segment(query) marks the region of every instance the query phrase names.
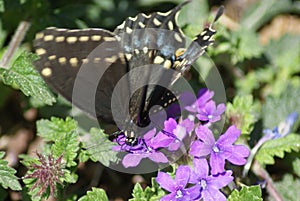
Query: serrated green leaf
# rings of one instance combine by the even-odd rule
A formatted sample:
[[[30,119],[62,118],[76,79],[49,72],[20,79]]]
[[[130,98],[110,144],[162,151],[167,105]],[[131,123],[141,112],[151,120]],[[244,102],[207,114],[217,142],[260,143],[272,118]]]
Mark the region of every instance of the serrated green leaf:
[[[46,120],[44,119],[37,121],[36,126],[37,124],[37,129],[38,135],[42,137],[48,141],[55,141],[55,140],[60,138],[60,136],[65,134],[66,133],[71,133],[76,132],[77,128],[77,122],[71,118],[69,117],[66,118],[66,120],[60,119],[61,118],[52,117],[51,120]]]
[[[242,132],[242,134],[249,134],[253,130],[253,126],[256,121],[257,121],[258,117],[259,108],[257,104],[255,105],[253,101],[253,97],[250,95],[246,95],[244,96],[236,96],[234,99],[232,104],[228,103],[226,107],[226,115],[227,119],[229,119],[230,123],[236,125]]]
[[[46,104],[51,105],[56,101],[52,93],[51,93],[41,77],[38,73],[34,68],[32,62],[37,59],[36,55],[29,53],[25,52],[19,56],[14,63],[12,67],[8,69],[0,68],[0,74],[4,83],[13,87],[19,89],[27,96],[31,96],[38,99]]]
[[[51,121],[47,120],[39,120],[37,123],[37,127],[38,135],[46,139],[55,143],[51,146],[51,152],[55,157],[59,157],[63,153],[63,157],[66,161],[66,166],[71,167],[76,165],[76,162],[74,160],[77,156],[79,148],[79,141],[78,139],[79,135],[77,129],[77,122],[68,116],[65,120],[59,118],[51,117]]]
[[[66,167],[69,167],[76,166],[77,163],[75,161],[76,158],[78,153],[79,147],[78,134],[75,130],[74,132],[66,133],[55,140],[54,143],[51,148],[53,155],[56,157],[61,156],[59,155],[63,154],[63,157],[66,161]]]
[[[256,159],[261,165],[266,164],[274,164],[274,157],[276,156],[280,158],[284,158],[285,152],[289,153],[293,151],[298,152],[300,151],[300,145],[299,147],[300,141],[300,135],[296,134],[290,134],[285,137],[267,141],[266,143],[262,145],[262,146],[257,153],[255,157]]]
[[[235,64],[239,62],[243,62],[246,59],[256,58],[260,56],[263,52],[263,48],[261,44],[259,43],[258,36],[254,31],[250,30],[240,29],[240,30],[233,32],[229,41],[231,41],[232,45],[231,51],[232,57],[231,59],[233,64]]]
[[[295,178],[291,175],[289,174],[285,174],[282,180],[274,183],[276,189],[280,194],[283,198],[283,200],[292,201],[298,201],[300,196],[300,190],[299,192],[300,186],[300,180]]]
[[[258,186],[253,186],[247,187],[249,186],[243,186],[241,190],[239,191],[235,189],[230,195],[227,200],[228,201],[262,201],[262,194],[260,186],[256,185]]]
[[[108,198],[104,190],[103,189],[95,188],[93,186],[92,191],[88,191],[86,195],[80,198],[78,201],[99,201],[97,200],[102,201],[108,201]]]
[[[87,150],[90,155],[91,160],[96,162],[97,161],[101,162],[103,165],[108,166],[110,162],[116,163],[119,162],[119,158],[117,156],[118,152],[112,150],[112,147],[116,145],[116,143],[111,142],[106,135],[103,130],[96,128],[91,128],[90,132],[87,135],[87,140],[83,142],[83,147]]]
[[[155,178],[152,178],[151,183],[151,187],[147,186],[144,191],[139,183],[137,183],[135,184],[132,195],[133,195],[133,198],[128,201],[156,201],[160,199],[161,197],[165,195],[164,191],[163,191],[155,180]]]
[[[22,188],[18,180],[18,178],[14,175],[16,172],[16,170],[12,168],[7,166],[8,162],[5,160],[3,158],[5,154],[4,152],[0,152],[0,183],[2,186],[2,187],[6,189],[9,188],[13,190],[18,191],[22,190]]]

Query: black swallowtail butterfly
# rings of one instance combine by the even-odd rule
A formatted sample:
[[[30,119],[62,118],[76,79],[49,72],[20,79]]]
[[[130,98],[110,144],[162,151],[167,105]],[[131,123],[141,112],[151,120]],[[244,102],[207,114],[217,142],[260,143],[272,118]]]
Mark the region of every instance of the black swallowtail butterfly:
[[[216,32],[211,25],[203,30],[192,42],[189,47],[185,49],[185,37],[176,23],[177,16],[181,8],[190,1],[186,1],[166,13],[157,12],[147,15],[142,13],[128,18],[112,32],[102,29],[92,29],[72,30],[57,28],[49,28],[37,34],[34,45],[37,53],[40,57],[34,64],[44,79],[53,89],[82,110],[101,121],[117,124],[120,130],[124,132],[128,139],[128,143],[133,143],[138,133],[138,128],[147,126],[150,121],[148,113],[153,105],[160,105],[163,109],[178,99],[167,89],[194,63],[196,59],[204,53],[207,47],[213,43],[212,37]],[[115,87],[119,87],[118,100],[115,105],[121,108],[113,108],[112,104]],[[223,14],[222,6],[215,17],[215,21]],[[170,69],[176,70],[177,74],[166,72]]]

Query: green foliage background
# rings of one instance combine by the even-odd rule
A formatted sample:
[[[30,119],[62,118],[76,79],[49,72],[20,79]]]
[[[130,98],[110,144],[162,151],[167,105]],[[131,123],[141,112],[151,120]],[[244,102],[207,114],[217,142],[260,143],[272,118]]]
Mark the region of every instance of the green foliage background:
[[[61,200],[108,200],[109,196],[116,198],[112,193],[106,195],[105,191],[99,188],[93,188],[86,192],[67,191],[68,187],[76,184],[79,180],[78,165],[82,163],[91,163],[98,160],[105,161],[107,165],[111,161],[117,160],[115,155],[111,151],[112,143],[107,140],[102,130],[94,128],[87,130],[78,126],[77,122],[69,117],[71,108],[69,103],[53,94],[36,71],[31,62],[38,58],[31,53],[33,40],[36,33],[50,26],[69,28],[83,28],[92,27],[112,30],[128,16],[134,16],[141,12],[167,11],[182,1],[152,0],[79,0],[75,2],[67,0],[56,1],[48,0],[0,0],[0,58],[3,56],[19,24],[23,21],[29,22],[31,26],[27,32],[24,39],[7,66],[0,66],[0,142],[7,136],[13,135],[15,131],[20,125],[28,127],[36,133],[35,138],[40,137],[45,141],[41,153],[58,158],[62,153],[65,163],[65,174],[61,181],[64,185],[58,187],[57,197]],[[226,125],[233,124],[237,125],[242,131],[240,142],[252,147],[262,135],[263,129],[272,129],[277,126],[292,112],[300,112],[300,34],[291,34],[287,33],[276,39],[271,39],[268,43],[263,45],[259,39],[259,31],[278,15],[292,15],[300,17],[300,2],[289,0],[260,0],[245,9],[235,29],[230,29],[223,23],[217,23],[216,28],[218,32],[214,48],[209,49],[208,53],[220,71],[223,79],[228,99],[226,115]],[[300,181],[299,168],[299,119],[295,125],[290,135],[265,143],[258,152],[255,158],[263,168],[272,172],[275,178],[281,178],[273,182],[285,200],[296,200]],[[14,191],[22,191],[24,200],[40,200],[49,196],[48,191],[40,197],[28,192],[33,185],[33,180],[20,182],[17,178],[24,176],[20,172],[25,171],[17,165],[9,167],[4,157],[6,152],[0,152],[0,200],[8,199],[8,188]],[[213,5],[220,5],[216,1],[194,0],[183,9],[178,22],[187,36],[191,38],[200,32],[207,19],[211,18],[210,10]],[[143,189],[140,184],[136,184],[132,191],[124,195],[117,195],[125,199],[138,200],[155,200],[165,194],[150,176],[146,176],[148,187]],[[246,186],[239,191],[234,190],[227,200],[262,200],[262,196],[267,199],[271,199],[267,193],[263,195],[260,188],[252,185],[259,178],[251,174],[245,181]],[[192,71],[190,81],[194,88],[198,89],[203,85],[199,75]],[[20,157],[24,166],[29,168],[31,163],[37,163],[36,159],[25,153]],[[23,115],[32,108],[37,108],[37,116],[32,120],[25,119]],[[201,68],[200,72],[209,71],[210,67],[205,58],[201,58],[196,62],[207,68]],[[101,142],[101,151],[96,147],[88,149],[93,141]],[[92,141],[83,143],[78,140],[88,134]],[[123,177],[118,175],[115,179],[121,184]],[[10,101],[16,104],[16,108],[11,109]],[[106,151],[106,155],[100,154]],[[82,115],[79,111],[78,116]]]

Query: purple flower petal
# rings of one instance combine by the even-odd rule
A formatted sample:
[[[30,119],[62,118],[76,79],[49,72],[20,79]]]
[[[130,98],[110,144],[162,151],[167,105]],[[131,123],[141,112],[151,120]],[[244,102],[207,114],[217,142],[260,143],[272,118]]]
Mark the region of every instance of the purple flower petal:
[[[210,156],[210,160],[211,174],[215,175],[216,174],[221,173],[225,171],[225,159],[220,156],[220,155],[213,152],[212,152]]]
[[[227,156],[227,160],[233,164],[238,165],[243,165],[248,161],[245,158],[249,156],[250,152],[248,148],[242,145],[233,145],[232,148],[231,153],[232,153],[228,158]]]
[[[194,141],[191,146],[190,149],[189,154],[190,154],[196,157],[204,157],[210,154],[212,150],[212,146],[208,144],[204,144],[203,142],[198,141]]]
[[[176,193],[173,193],[166,195],[162,197],[161,197],[160,201],[177,201],[176,197]]]
[[[151,141],[151,146],[153,149],[157,149],[163,147],[168,147],[174,140],[174,138],[162,132],[159,132]]]
[[[209,168],[207,160],[204,158],[194,158],[193,162],[194,166],[194,171],[198,176],[198,177],[202,178],[206,178],[207,177],[209,172]]]
[[[234,179],[232,175],[232,171],[228,170],[229,171],[226,171],[222,173],[215,176],[211,176],[208,178],[208,182],[216,188],[220,189],[226,186]]]
[[[177,126],[177,122],[172,118],[170,118],[164,122],[164,131],[171,133],[173,133],[173,131],[176,127]]]
[[[212,188],[208,188],[202,191],[202,193],[203,201],[226,201],[226,198],[224,194],[219,191],[219,189],[211,187]]]
[[[176,172],[175,179],[178,186],[185,187],[189,180],[190,176],[190,168],[187,166],[180,165],[177,170]]]
[[[182,126],[186,129],[186,133],[187,131],[188,133],[192,131],[194,128],[194,122],[187,118],[188,119],[183,120],[180,124]]]
[[[122,161],[123,166],[126,168],[131,167],[136,167],[140,162],[144,157],[145,159],[145,155],[141,154],[134,154],[128,153],[130,154],[125,155]]]
[[[195,132],[198,138],[206,144],[211,145],[213,146],[215,143],[215,139],[212,132],[208,127],[204,126],[199,126],[199,127],[195,129]]]
[[[150,130],[145,134],[144,135],[143,137],[145,141],[147,141],[154,137],[156,133],[156,129],[155,128]]]
[[[171,177],[169,174],[162,172],[158,172],[158,174],[156,178],[157,183],[163,188],[168,191],[171,192],[175,191],[176,189],[176,183]]]
[[[218,144],[228,145],[229,144],[231,145],[232,144],[237,140],[241,133],[239,129],[238,129],[233,125],[234,126],[230,126],[224,134],[220,136],[218,140],[217,141]]]
[[[149,155],[149,159],[150,159],[155,162],[160,163],[167,163],[168,161],[167,157],[162,153],[160,152],[155,152]]]

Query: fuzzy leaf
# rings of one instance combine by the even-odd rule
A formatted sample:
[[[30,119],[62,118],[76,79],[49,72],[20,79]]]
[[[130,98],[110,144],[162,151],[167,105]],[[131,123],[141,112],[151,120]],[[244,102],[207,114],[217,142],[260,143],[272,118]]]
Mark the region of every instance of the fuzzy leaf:
[[[285,137],[272,140],[268,141],[264,144],[262,146],[257,153],[255,159],[261,164],[274,164],[274,157],[276,156],[280,158],[283,158],[286,151],[287,152],[289,153],[293,151],[298,152],[300,151],[299,143],[300,145],[300,135],[296,134],[290,134]]]
[[[118,158],[117,156],[118,152],[112,150],[112,147],[117,144],[112,142],[108,139],[106,134],[101,130],[97,128],[91,128],[90,132],[87,135],[87,140],[83,142],[83,147],[87,149],[87,150],[90,155],[91,160],[100,162],[104,165],[108,167],[110,162],[112,162],[117,163],[119,159]]]
[[[260,186],[256,185],[258,186],[253,186],[247,187],[249,186],[243,186],[241,190],[239,191],[238,191],[235,189],[228,198],[227,200],[230,201],[262,201],[262,194]]]
[[[283,200],[294,201],[298,201],[300,196],[300,190],[299,192],[300,186],[300,180],[298,179],[294,179],[292,175],[288,174],[285,174],[282,180],[278,182],[275,182],[275,186],[276,188],[283,198]]]
[[[228,103],[226,107],[226,116],[228,120],[229,118],[230,124],[236,125],[242,132],[242,134],[249,134],[253,130],[253,126],[256,121],[257,121],[258,111],[258,105],[253,104],[253,98],[251,95],[245,96],[236,96],[234,99],[232,104]]]
[[[25,52],[19,56],[14,63],[12,67],[8,69],[0,68],[0,76],[2,76],[2,79],[5,84],[21,90],[26,96],[31,96],[45,103],[45,104],[52,105],[56,101],[53,95],[48,88],[39,74],[34,68],[32,62],[37,59],[36,55],[29,53]]]
[[[86,195],[80,198],[78,201],[97,201],[95,200],[104,201],[108,201],[108,198],[104,190],[103,189],[95,188],[93,186],[92,191],[88,191]]]
[[[16,172],[16,170],[12,168],[7,166],[8,162],[5,160],[3,158],[5,154],[4,152],[0,152],[0,183],[2,186],[2,187],[6,189],[9,188],[13,190],[19,191],[23,189],[22,188],[19,182],[17,177],[14,175]]]
[[[262,108],[263,126],[265,128],[273,129],[275,127],[282,121],[284,121],[287,116],[292,112],[298,112],[299,115],[300,113],[300,88],[298,87],[297,87],[290,86],[285,89],[283,94],[282,94],[278,97],[273,96],[267,98],[266,103]]]
[[[144,191],[139,183],[137,183],[135,184],[132,195],[133,195],[133,198],[128,201],[154,201],[158,200],[164,195],[165,195],[164,191],[160,188],[158,184],[155,180],[155,178],[152,178],[151,183],[152,183],[151,187],[147,186]]]

